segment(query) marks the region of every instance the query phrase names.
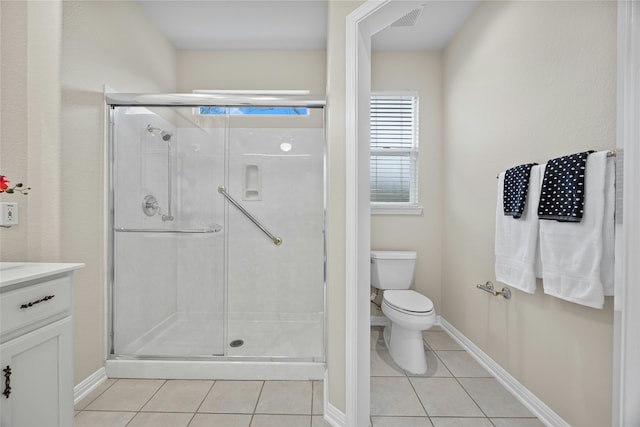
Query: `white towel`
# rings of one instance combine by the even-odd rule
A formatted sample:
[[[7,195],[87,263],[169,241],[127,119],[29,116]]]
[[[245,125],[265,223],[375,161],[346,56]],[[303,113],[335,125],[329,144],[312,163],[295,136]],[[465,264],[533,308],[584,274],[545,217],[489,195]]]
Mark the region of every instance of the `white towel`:
[[[605,201],[603,222],[603,257],[601,267],[601,275],[605,296],[613,296],[615,288],[615,259],[614,261],[615,249],[614,231],[615,223],[615,157],[607,157],[605,184]]]
[[[608,180],[607,165],[607,152],[602,151],[589,155],[586,163],[584,215],[580,223],[576,223],[540,220],[540,251],[543,268],[543,287],[545,293],[572,302],[595,308],[602,308],[604,303],[604,289],[602,273],[607,274],[609,258],[604,255],[605,242],[604,233],[613,235],[613,216],[608,214],[607,221],[611,221],[611,230],[605,223],[605,205],[609,205],[605,189]],[[603,262],[606,258],[605,267],[603,271]]]
[[[536,265],[539,264],[538,257],[538,243],[539,223],[537,215],[537,209],[540,195],[541,181],[543,170],[540,165],[532,166],[528,193],[524,211],[521,217],[517,219],[504,215],[503,202],[504,172],[499,174],[496,214],[495,257],[496,255],[495,268],[496,280],[528,293],[535,293],[536,287]]]

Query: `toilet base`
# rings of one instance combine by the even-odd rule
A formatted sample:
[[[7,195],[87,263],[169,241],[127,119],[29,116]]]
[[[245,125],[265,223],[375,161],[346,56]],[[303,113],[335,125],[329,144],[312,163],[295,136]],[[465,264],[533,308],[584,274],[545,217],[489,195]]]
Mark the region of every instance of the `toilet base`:
[[[383,337],[386,345],[394,362],[403,369],[411,373],[420,375],[426,373],[428,368],[426,359],[426,355],[422,338],[422,331],[410,330],[405,329],[393,324],[385,327],[383,331]]]

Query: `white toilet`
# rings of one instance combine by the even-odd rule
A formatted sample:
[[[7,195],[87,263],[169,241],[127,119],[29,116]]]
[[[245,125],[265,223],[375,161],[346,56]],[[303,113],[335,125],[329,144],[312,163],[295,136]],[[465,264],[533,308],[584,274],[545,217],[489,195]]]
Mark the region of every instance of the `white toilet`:
[[[384,328],[384,340],[392,358],[401,368],[414,374],[424,374],[427,370],[427,364],[422,335],[422,331],[427,330],[435,323],[436,315],[432,301],[424,295],[409,289],[413,280],[416,260],[416,252],[410,251],[371,251],[371,283],[373,287],[383,290],[382,311],[392,324]]]

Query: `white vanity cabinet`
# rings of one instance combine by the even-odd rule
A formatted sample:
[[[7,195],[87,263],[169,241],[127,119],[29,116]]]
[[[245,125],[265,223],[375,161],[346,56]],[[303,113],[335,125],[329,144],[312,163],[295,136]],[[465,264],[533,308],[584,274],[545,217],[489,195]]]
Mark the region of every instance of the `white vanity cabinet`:
[[[0,427],[69,427],[73,425],[73,345],[72,290],[71,277],[74,269],[81,268],[84,264],[10,263],[0,263]]]

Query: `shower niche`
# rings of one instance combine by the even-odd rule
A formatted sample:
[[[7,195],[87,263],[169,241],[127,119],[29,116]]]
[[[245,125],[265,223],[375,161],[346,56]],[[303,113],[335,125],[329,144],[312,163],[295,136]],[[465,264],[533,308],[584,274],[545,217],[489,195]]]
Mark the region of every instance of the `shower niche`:
[[[324,100],[296,100],[304,105],[305,114],[250,114],[232,105],[246,100],[213,98],[202,105],[172,101],[169,107],[166,102],[140,103],[141,95],[115,95],[108,98],[110,114],[110,267],[112,279],[109,288],[109,350],[107,370],[112,363],[157,361],[228,362],[243,360],[253,363],[324,364],[325,281],[324,276]],[[280,109],[260,104],[256,108]]]
[[[250,200],[257,201],[261,200],[261,176],[260,165],[256,164],[244,164],[243,167],[244,171],[243,178],[243,200],[250,201]]]

